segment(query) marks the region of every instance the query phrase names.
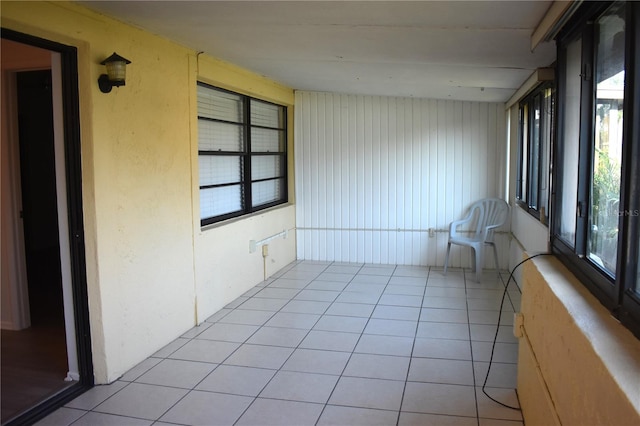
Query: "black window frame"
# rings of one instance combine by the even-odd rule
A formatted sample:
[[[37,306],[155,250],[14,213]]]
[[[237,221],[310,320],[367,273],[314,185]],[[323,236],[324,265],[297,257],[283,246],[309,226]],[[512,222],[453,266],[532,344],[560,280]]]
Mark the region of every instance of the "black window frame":
[[[555,84],[552,80],[538,84],[519,104],[518,115],[518,144],[517,165],[516,204],[546,226],[548,225],[551,195],[551,179],[550,168],[555,126]],[[541,114],[536,136],[534,136],[533,117],[534,105],[536,101],[540,102]],[[550,91],[549,110],[545,111],[545,95],[546,91]],[[541,202],[546,189],[546,200]],[[548,133],[544,133],[544,128],[548,128]],[[537,139],[537,144],[532,143]],[[536,162],[538,167],[533,167]],[[532,173],[535,168],[536,173]]]
[[[198,190],[234,185],[241,185],[240,210],[203,218],[201,212],[201,227],[221,222],[230,219],[250,214],[279,205],[288,203],[288,106],[278,104],[239,93],[198,81],[197,85],[208,89],[233,95],[238,97],[242,100],[243,122],[231,122],[198,115],[197,119],[235,125],[242,127],[242,150],[235,151],[203,150],[200,146],[200,134],[198,138],[198,157],[205,156],[228,156],[240,157],[241,172],[239,182],[207,185],[200,185]],[[252,101],[272,105],[281,108],[282,120],[282,127],[265,126],[252,123],[252,112],[251,107]],[[281,133],[283,139],[279,151],[260,151],[252,149],[252,129],[260,129],[275,130]],[[280,175],[275,177],[256,179],[252,178],[252,159],[265,156],[280,156]],[[266,181],[279,181],[279,192],[281,196],[276,200],[253,206],[253,184]]]
[[[586,255],[589,223],[590,185],[593,178],[591,170],[593,154],[594,106],[596,91],[594,73],[596,43],[594,22],[616,2],[590,2],[582,5],[557,37],[558,53],[558,76],[556,96],[557,126],[553,154],[552,183],[552,200],[551,247],[553,252],[623,325],[640,339],[640,297],[632,289],[640,287],[638,265],[640,228],[640,92],[636,89],[640,84],[640,68],[637,61],[640,56],[640,4],[625,2],[625,81],[623,109],[622,157],[620,191],[620,205],[618,209],[618,237],[616,271],[615,275],[599,266]],[[563,94],[566,69],[566,62],[563,49],[570,43],[582,38],[579,144],[575,247],[573,247],[559,236],[562,216],[560,209],[563,191],[561,173],[563,150],[564,99]]]

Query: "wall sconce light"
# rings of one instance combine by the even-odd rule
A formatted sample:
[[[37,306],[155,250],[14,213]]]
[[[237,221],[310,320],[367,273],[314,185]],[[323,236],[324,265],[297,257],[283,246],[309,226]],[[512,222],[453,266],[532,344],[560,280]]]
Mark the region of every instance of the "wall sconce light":
[[[111,92],[113,86],[119,87],[125,85],[126,71],[126,65],[132,62],[120,56],[114,52],[111,56],[102,61],[100,65],[105,65],[107,70],[107,74],[103,74],[99,77],[98,81],[101,92],[106,93]]]

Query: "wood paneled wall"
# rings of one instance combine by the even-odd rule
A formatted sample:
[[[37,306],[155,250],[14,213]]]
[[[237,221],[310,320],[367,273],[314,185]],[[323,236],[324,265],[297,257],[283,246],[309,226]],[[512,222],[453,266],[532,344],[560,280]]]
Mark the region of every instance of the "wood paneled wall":
[[[477,199],[503,195],[506,170],[506,116],[503,104],[306,92],[297,92],[295,104],[295,174],[297,217],[298,259],[413,265],[443,265],[449,225],[451,221],[462,217],[469,205]],[[468,266],[471,257],[457,249],[452,251],[452,266]],[[507,235],[499,235],[500,247],[505,239]],[[493,266],[493,259],[489,256],[488,265]],[[435,230],[430,238],[429,229]]]

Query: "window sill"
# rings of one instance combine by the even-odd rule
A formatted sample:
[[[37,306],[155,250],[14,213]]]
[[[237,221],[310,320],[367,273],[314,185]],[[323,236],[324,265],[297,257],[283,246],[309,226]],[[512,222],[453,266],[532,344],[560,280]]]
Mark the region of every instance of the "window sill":
[[[539,211],[532,208],[528,207],[527,203],[520,200],[516,200],[516,204],[524,211],[527,213],[546,227],[548,227],[548,216],[544,216],[543,220],[540,220],[540,213]]]
[[[223,221],[210,224],[206,225],[200,227],[200,231],[204,232],[208,230],[222,227],[238,222],[249,219],[257,217],[274,211],[293,206],[295,203],[289,202],[270,207],[266,209],[228,219]]]

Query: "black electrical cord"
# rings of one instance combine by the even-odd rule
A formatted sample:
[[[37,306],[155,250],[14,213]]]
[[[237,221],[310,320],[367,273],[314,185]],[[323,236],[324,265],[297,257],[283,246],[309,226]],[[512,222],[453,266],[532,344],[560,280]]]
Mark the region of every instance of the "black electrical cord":
[[[521,294],[522,292],[513,277],[514,272],[517,268],[526,262],[537,257],[542,256],[552,255],[552,253],[540,253],[531,256],[523,260],[513,267],[511,271],[503,292],[497,324],[490,357],[489,364],[482,388],[482,392],[491,400],[507,408],[518,411],[522,411],[519,407],[514,407],[499,401],[490,396],[485,390],[490,372],[493,361],[494,353],[497,341],[502,314],[502,310],[506,296],[508,291],[509,283],[513,280]]]

